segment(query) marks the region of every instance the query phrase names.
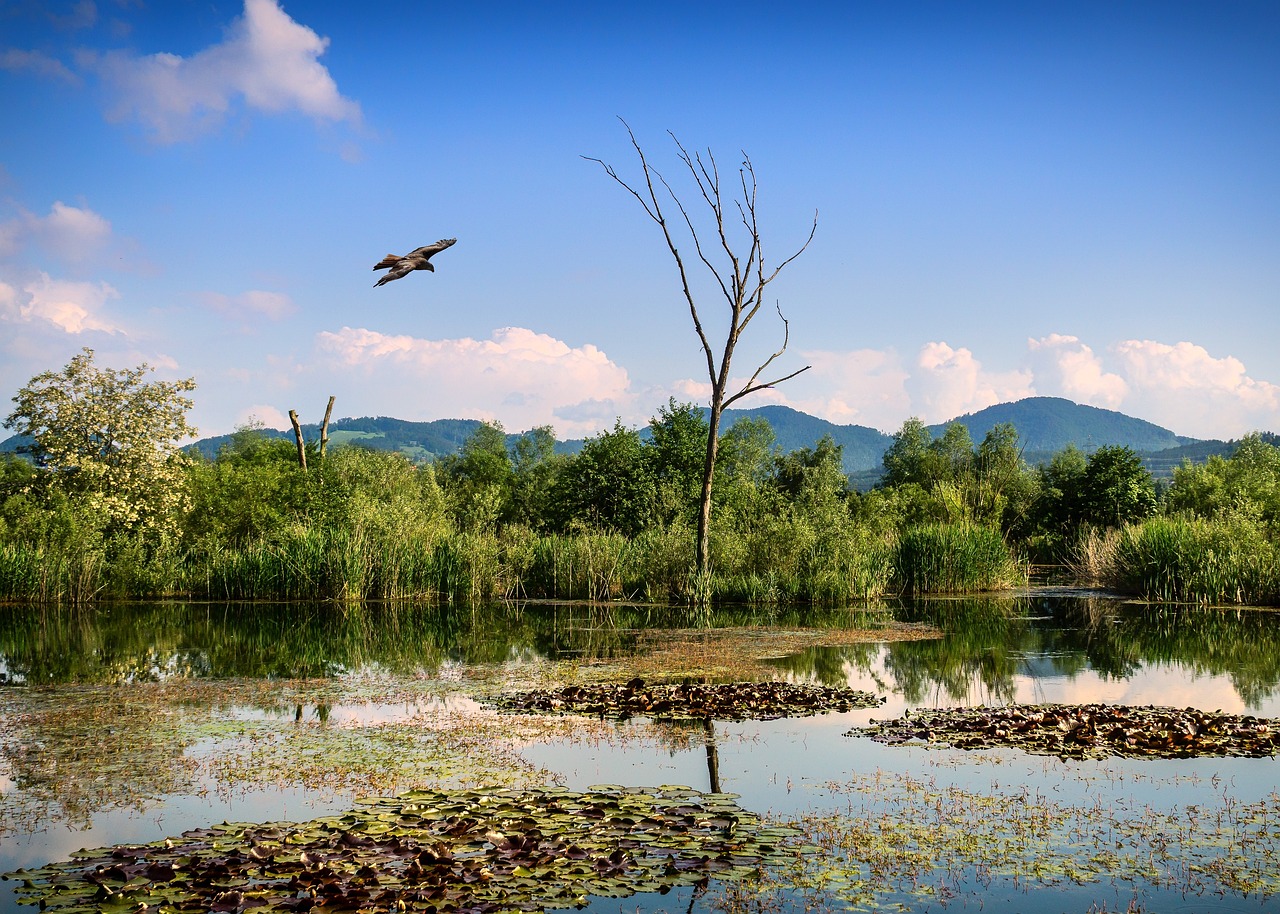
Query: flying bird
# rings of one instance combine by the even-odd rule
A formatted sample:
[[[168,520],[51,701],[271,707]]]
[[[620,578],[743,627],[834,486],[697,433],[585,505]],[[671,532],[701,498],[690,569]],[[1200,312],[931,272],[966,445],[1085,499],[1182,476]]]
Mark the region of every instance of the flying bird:
[[[399,279],[416,270],[425,270],[434,272],[434,267],[429,261],[433,255],[455,244],[456,238],[440,239],[434,244],[418,248],[405,255],[389,254],[374,266],[374,270],[389,268],[389,272],[381,277],[375,284],[375,288],[387,282]]]

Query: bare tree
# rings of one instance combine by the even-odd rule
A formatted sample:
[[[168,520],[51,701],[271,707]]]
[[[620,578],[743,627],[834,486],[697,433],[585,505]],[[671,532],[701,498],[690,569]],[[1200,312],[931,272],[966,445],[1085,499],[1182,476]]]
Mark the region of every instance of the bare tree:
[[[719,426],[723,410],[748,394],[775,386],[805,371],[809,365],[779,377],[762,380],[762,375],[787,350],[789,324],[775,303],[782,326],[782,345],[759,365],[740,388],[730,393],[731,362],[740,338],[763,306],[766,287],[810,245],[817,228],[817,211],[807,238],[800,248],[773,267],[767,267],[757,217],[757,179],[751,161],[744,151],[735,187],[723,192],[717,164],[711,151],[690,153],[670,131],[678,156],[692,178],[698,193],[710,214],[713,237],[704,242],[687,207],[666,179],[650,164],[629,125],[623,120],[642,170],[643,184],[634,186],[619,176],[613,167],[598,158],[583,157],[602,166],[607,175],[629,192],[661,230],[680,277],[682,289],[705,359],[712,391],[709,407],[709,429],[697,526],[696,569],[701,576],[710,569],[709,530]],[[686,231],[698,261],[710,275],[713,289],[718,289],[728,309],[729,323],[724,342],[718,352],[705,330],[691,282],[690,270],[680,251],[676,235],[684,242]],[[664,210],[666,201],[680,214],[674,230]]]

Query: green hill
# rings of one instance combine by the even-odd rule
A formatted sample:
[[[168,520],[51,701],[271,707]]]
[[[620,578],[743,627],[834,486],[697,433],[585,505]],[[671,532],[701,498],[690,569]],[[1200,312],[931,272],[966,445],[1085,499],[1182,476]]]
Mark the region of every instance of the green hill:
[[[1184,459],[1198,464],[1213,455],[1230,455],[1236,446],[1232,442],[1206,441],[1180,436],[1158,425],[1114,411],[1078,404],[1062,398],[1036,397],[1000,404],[928,428],[938,438],[952,422],[966,425],[975,444],[995,425],[1008,422],[1017,427],[1025,459],[1032,464],[1041,462],[1071,444],[1088,453],[1102,446],[1127,446],[1139,453],[1154,476],[1167,479]],[[771,405],[750,409],[727,409],[721,422],[724,430],[743,418],[762,418],[772,426],[779,449],[785,453],[814,445],[826,434],[844,448],[844,468],[858,489],[866,490],[879,478],[883,453],[892,443],[892,435],[865,426],[836,424],[784,406]],[[374,449],[400,451],[416,461],[428,461],[456,452],[481,423],[472,419],[442,419],[422,422],[383,417],[343,418],[330,423],[331,444],[353,443]],[[211,458],[232,436],[226,435],[203,438],[188,447]],[[557,441],[556,452],[570,454],[581,450],[582,439]],[[0,443],[0,452],[15,451],[26,439],[14,436]],[[318,438],[319,426],[303,425],[304,436],[311,442]],[[264,435],[291,439],[292,431],[265,429]]]
[[[1010,403],[1002,403],[929,428],[935,437],[941,435],[947,426],[956,423],[966,426],[977,444],[994,425],[1011,422],[1018,430],[1020,441],[1026,452],[1056,452],[1071,444],[1088,453],[1103,446],[1126,446],[1140,452],[1157,452],[1196,442],[1152,423],[1114,411],[1078,404],[1066,399],[1049,397],[1033,397]]]

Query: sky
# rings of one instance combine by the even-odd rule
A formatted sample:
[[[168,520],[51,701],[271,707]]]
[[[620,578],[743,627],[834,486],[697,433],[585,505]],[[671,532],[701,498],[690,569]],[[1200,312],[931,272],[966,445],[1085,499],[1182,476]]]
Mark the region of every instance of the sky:
[[[337,416],[486,419],[515,432],[550,424],[563,439],[644,423],[669,401],[707,403],[709,374],[660,226],[592,158],[637,187],[644,180],[626,125],[716,252],[714,230],[674,142],[715,161],[730,218],[745,153],[758,179],[756,210],[768,269],[802,248],[817,215],[813,242],[778,274],[732,359],[737,386],[785,342],[768,374],[808,371],[735,405],[783,404],[835,422],[895,431],[911,416],[931,424],[1024,396],[1057,396],[1130,414],[1192,437],[1229,439],[1280,425],[1280,4],[1268,2],[1045,2],[577,3],[356,4],[319,0],[0,0],[0,407],[37,373],[60,368],[85,346],[103,367],[154,366],[156,379],[195,378],[193,422],[204,437],[255,422],[286,428],[288,410],[317,423],[331,394]],[[374,289],[376,261],[449,236],[459,240],[423,271]],[[729,310],[709,275],[696,274],[693,289],[712,344],[723,344]],[[688,239],[677,242],[690,267],[699,267]]]

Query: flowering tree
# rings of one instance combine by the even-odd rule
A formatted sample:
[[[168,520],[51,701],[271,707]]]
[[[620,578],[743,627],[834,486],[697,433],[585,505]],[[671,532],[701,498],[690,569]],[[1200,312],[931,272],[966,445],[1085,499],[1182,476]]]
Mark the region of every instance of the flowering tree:
[[[187,423],[186,414],[194,403],[185,394],[195,388],[194,378],[170,382],[144,379],[153,370],[145,363],[133,369],[116,370],[96,367],[92,348],[85,348],[60,371],[47,371],[32,378],[13,399],[16,406],[3,425],[33,439],[25,450],[50,473],[54,486],[79,499],[100,516],[106,529],[138,531],[166,526],[185,500],[180,443],[194,436],[196,430]]]

